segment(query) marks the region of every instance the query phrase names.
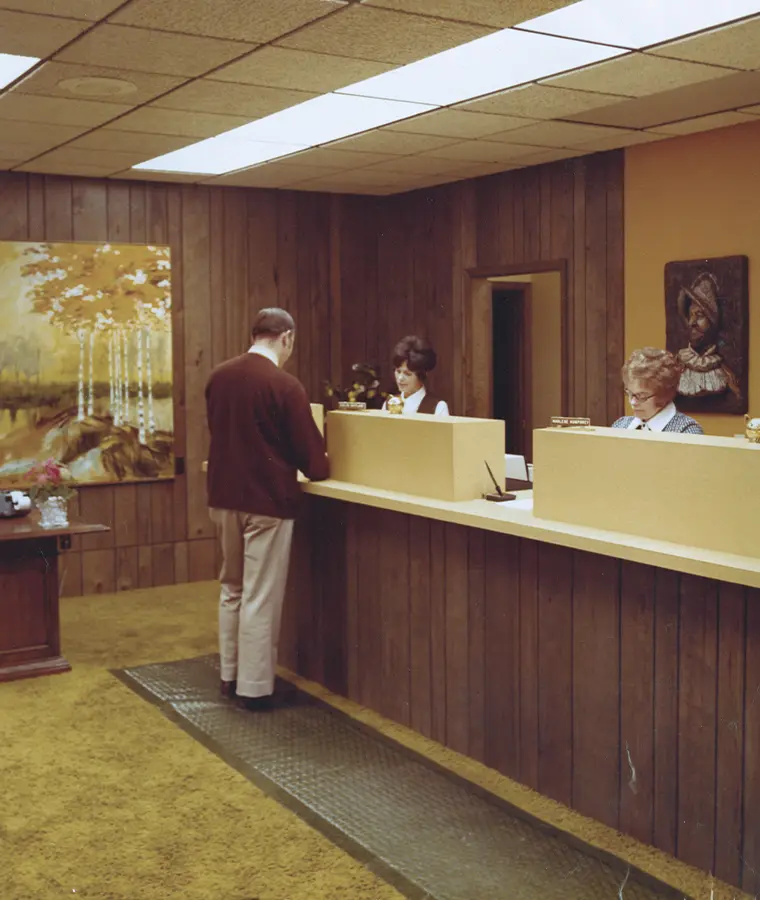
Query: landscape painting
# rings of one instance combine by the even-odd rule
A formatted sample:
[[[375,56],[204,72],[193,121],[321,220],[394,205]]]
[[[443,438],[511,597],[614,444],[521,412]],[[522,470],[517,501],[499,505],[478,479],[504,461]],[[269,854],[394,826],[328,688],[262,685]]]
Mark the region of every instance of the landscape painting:
[[[24,486],[29,468],[52,457],[67,466],[78,485],[174,478],[171,265],[169,247],[114,244],[0,242],[0,489]]]

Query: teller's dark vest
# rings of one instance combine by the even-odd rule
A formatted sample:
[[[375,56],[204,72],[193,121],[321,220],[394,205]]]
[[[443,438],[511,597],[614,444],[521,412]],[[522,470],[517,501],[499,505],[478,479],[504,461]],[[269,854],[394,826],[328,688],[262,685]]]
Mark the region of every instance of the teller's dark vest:
[[[424,414],[434,414],[438,403],[439,403],[441,398],[427,392],[419,405],[418,412]]]

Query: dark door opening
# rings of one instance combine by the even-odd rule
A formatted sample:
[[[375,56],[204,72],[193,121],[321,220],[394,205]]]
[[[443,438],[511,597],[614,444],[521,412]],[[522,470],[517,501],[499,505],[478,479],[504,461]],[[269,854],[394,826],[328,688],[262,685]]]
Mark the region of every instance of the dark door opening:
[[[504,419],[506,433],[505,452],[523,455],[527,461],[532,461],[532,425],[530,419],[531,402],[529,303],[529,285],[495,287],[492,292],[493,418]]]

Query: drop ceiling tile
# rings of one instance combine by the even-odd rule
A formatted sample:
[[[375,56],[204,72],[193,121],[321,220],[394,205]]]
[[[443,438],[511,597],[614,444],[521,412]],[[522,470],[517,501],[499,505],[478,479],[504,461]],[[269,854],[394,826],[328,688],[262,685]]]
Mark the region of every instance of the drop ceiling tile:
[[[16,170],[39,173],[67,175],[100,178],[109,176],[123,167],[116,163],[112,165],[105,161],[101,166],[94,163],[78,162],[65,158],[60,160],[53,152],[18,166]]]
[[[507,3],[503,0],[363,0],[367,5],[403,11],[416,14],[457,20],[500,28],[504,28],[524,22],[569,4],[575,0],[511,0]]]
[[[405,64],[470,41],[491,32],[491,29],[482,26],[455,23],[409,15],[393,11],[362,6],[349,6],[333,16],[310,25],[298,32],[277,42],[281,46],[310,51],[389,63]]]
[[[330,144],[329,148],[394,155],[411,154],[447,146],[455,143],[453,139],[436,136],[411,134],[382,129],[373,131]]]
[[[452,171],[461,167],[458,161],[447,159],[436,159],[431,157],[411,156],[405,156],[382,161],[370,167],[370,171],[404,175],[427,175],[434,176]]]
[[[426,152],[419,155],[435,158],[488,163],[510,162],[517,156],[524,155],[533,149],[537,152],[545,148],[539,146],[532,148],[525,145],[511,145],[503,143],[483,141],[469,141]]]
[[[120,180],[167,183],[200,183],[206,176],[196,174],[182,173],[172,173],[152,172],[148,170],[134,169],[124,169],[126,170],[116,172],[111,175],[112,178]]]
[[[323,0],[241,0],[135,0],[114,17],[112,21],[139,26],[148,22],[151,28],[159,30],[263,43],[271,41],[290,31],[336,11],[339,7]]]
[[[617,59],[549,79],[542,83],[567,88],[627,95],[633,97],[643,97],[693,84],[717,79],[729,73],[729,69],[651,56],[641,53],[632,53]]]
[[[531,124],[536,120],[521,117],[503,116],[452,109],[443,109],[405,120],[385,127],[387,131],[434,135],[438,136],[465,139],[476,139]]]
[[[385,154],[366,152],[356,152],[334,149],[330,147],[324,147],[307,150],[282,159],[277,162],[282,165],[301,165],[306,164],[318,167],[324,167],[338,171],[347,170],[369,166],[375,163],[397,158]]]
[[[555,148],[576,146],[596,139],[613,138],[621,136],[620,129],[616,129],[592,125],[559,121],[545,121],[533,125],[505,132],[499,136],[492,135],[489,140],[502,140],[507,143],[524,144]]]
[[[41,144],[48,146],[53,146],[64,143],[76,137],[87,130],[87,126],[75,126],[13,121],[6,121],[2,127],[2,140],[6,142],[18,143]]]
[[[616,137],[602,138],[591,141],[587,144],[579,145],[575,149],[583,153],[593,153],[607,151],[640,144],[654,142],[667,139],[667,135],[644,131],[637,131],[629,132],[621,131]]]
[[[512,170],[518,166],[510,163],[474,163],[468,165],[460,166],[451,174],[459,180],[486,176]]]
[[[39,145],[20,144],[10,143],[0,139],[0,158],[5,161],[10,163],[14,166],[18,165],[38,155],[46,149],[44,146],[41,150]]]
[[[172,135],[191,138],[209,138],[243,125],[250,121],[250,117],[218,115],[211,113],[194,113],[185,111],[169,110],[151,106],[145,106],[132,112],[106,126],[106,130],[137,132],[145,134]]]
[[[72,98],[72,92],[60,83],[85,78],[108,78],[131,84],[135,90],[120,97],[114,96],[110,98],[117,102],[127,102],[134,105],[143,103],[182,84],[186,79],[166,75],[148,74],[126,69],[95,67],[54,62],[47,62],[17,86],[13,92]]]
[[[153,30],[106,24],[99,26],[56,56],[58,61],[98,66],[128,67],[134,70],[169,75],[195,77],[221,65],[244,53],[256,45],[185,35],[175,35]]]
[[[124,0],[2,0],[2,6],[7,9],[16,10],[45,15],[84,20],[90,22],[94,22],[104,17],[123,4]]]
[[[133,154],[141,154],[145,159],[164,154],[196,142],[194,138],[190,137],[170,136],[129,132],[122,132],[114,130],[97,129],[75,140],[68,145],[72,148],[101,151],[122,151]]]
[[[760,116],[760,105],[754,105],[752,106],[745,107],[740,110],[741,112],[755,116]]]
[[[360,81],[387,71],[393,68],[392,64],[375,62],[271,46],[267,46],[257,50],[243,59],[232,63],[210,76],[219,81],[287,88],[325,93]]]
[[[294,165],[284,166],[277,163],[271,163],[246,170],[215,178],[204,183],[219,185],[257,187],[284,187],[297,182],[323,176],[332,171],[323,167],[307,165]]]
[[[50,165],[72,165],[84,167],[92,167],[107,170],[111,173],[122,170],[150,158],[150,153],[111,151],[105,151],[76,148],[69,146],[65,146],[50,151],[39,158],[33,164]]]
[[[129,111],[131,107],[127,105],[86,100],[55,98],[21,93],[15,90],[0,96],[0,120],[14,120],[47,124],[94,127]]]
[[[628,100],[569,117],[576,121],[638,129],[651,128],[667,123],[742,107],[760,102],[760,72],[737,73],[714,80],[684,87],[657,95],[644,98]]]
[[[83,32],[88,27],[87,23],[68,19],[0,9],[0,53],[4,53],[43,58],[51,54]]]
[[[740,112],[724,112],[659,126],[655,130],[658,134],[667,135],[686,135],[757,121],[755,117],[749,114],[744,114]]]
[[[553,149],[545,149],[532,153],[516,156],[511,160],[515,166],[526,167],[575,158],[579,156],[586,155],[587,151],[574,150],[567,148],[557,148]]]
[[[316,180],[341,184],[349,186],[400,185],[412,183],[416,180],[420,180],[419,176],[411,174],[380,172],[370,169],[361,169],[321,176]]]
[[[304,192],[357,195],[358,196],[384,196],[396,192],[394,188],[384,186],[364,187],[348,186],[339,182],[331,182],[320,179],[297,182],[289,186],[286,190]]]
[[[731,25],[692,37],[662,45],[646,52],[654,55],[703,63],[708,63],[746,70],[757,70],[760,65],[760,15],[751,20]]]
[[[520,116],[538,119],[547,119],[562,118],[587,110],[614,103],[621,99],[621,95],[574,90],[546,85],[532,84],[485,96],[480,99],[459,104],[454,108],[487,113]]]
[[[305,101],[317,94],[293,91],[284,89],[223,83],[202,79],[185,86],[155,101],[154,106],[163,108],[244,116],[249,120],[265,116]]]

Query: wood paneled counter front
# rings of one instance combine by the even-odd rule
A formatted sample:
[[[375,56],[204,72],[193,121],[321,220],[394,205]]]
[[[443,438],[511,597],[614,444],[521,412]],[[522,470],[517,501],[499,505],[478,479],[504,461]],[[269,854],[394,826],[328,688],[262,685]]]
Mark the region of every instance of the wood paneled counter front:
[[[502,505],[480,500],[448,502],[328,480],[304,485],[307,506],[296,528],[281,647],[283,665],[597,820],[667,852],[753,894],[760,891],[760,595],[760,560],[535,517],[529,491]]]
[[[678,572],[712,578],[747,586],[760,588],[760,558],[703,549],[673,542],[648,538],[620,531],[612,531],[535,517],[533,510],[533,491],[519,491],[515,501],[495,503],[480,499],[461,502],[450,502],[366,487],[333,480],[303,484],[304,492],[315,496],[344,501],[433,520],[541,541],[563,547],[595,553],[637,563],[666,568]]]

